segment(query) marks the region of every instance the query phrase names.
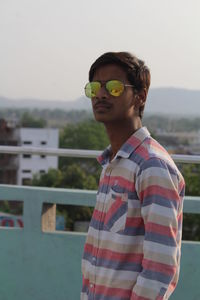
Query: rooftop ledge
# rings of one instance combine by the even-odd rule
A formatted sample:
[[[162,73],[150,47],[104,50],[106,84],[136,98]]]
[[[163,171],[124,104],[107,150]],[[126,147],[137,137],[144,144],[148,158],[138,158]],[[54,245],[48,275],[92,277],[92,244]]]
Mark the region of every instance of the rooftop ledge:
[[[3,227],[0,228],[0,263],[2,272],[0,272],[0,299],[9,300],[76,300],[80,299],[81,281],[81,261],[86,234],[82,233],[66,232],[61,232],[55,231],[55,210],[56,204],[72,205],[95,206],[95,191],[55,188],[48,188],[4,185],[0,185],[0,200],[5,200],[10,201],[17,200],[23,202],[23,215],[24,227],[20,229],[15,228],[7,230]],[[200,299],[199,279],[200,277],[200,242],[183,241],[182,248],[180,280],[176,289],[170,300],[195,300]],[[23,153],[40,154],[77,157],[95,157],[102,151],[63,149],[55,149],[20,147],[14,147],[0,146],[0,153],[22,154]],[[200,197],[194,197],[186,196],[184,203],[184,212],[200,214]],[[200,156],[178,155],[171,156],[176,162],[193,163],[200,163]]]

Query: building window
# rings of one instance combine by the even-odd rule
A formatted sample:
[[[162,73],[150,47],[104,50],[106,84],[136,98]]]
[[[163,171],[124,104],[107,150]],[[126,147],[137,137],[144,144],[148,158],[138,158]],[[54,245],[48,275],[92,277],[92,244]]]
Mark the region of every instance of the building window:
[[[23,158],[31,158],[31,154],[23,154]]]
[[[45,174],[45,170],[40,170],[40,174]]]
[[[43,159],[46,158],[46,155],[41,155],[39,156]]]
[[[22,178],[22,185],[31,185],[31,179],[29,178]]]
[[[23,141],[24,146],[25,145],[29,145],[32,144],[32,141]]]
[[[45,141],[41,141],[41,145],[46,145],[48,143]]]
[[[31,170],[25,169],[21,171],[24,173],[31,173]]]

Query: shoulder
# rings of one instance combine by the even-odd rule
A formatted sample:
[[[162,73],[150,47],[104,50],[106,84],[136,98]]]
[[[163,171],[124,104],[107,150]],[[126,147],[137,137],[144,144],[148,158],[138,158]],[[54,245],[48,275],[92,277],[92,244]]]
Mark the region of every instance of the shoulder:
[[[154,176],[158,177],[159,176],[172,179],[179,182],[184,182],[184,180],[178,168],[173,160],[169,154],[163,146],[159,144],[156,140],[151,137],[147,137],[144,141],[136,150],[136,154],[140,157],[139,163],[138,174],[136,175],[140,176],[143,174],[147,174],[148,172],[148,176]]]

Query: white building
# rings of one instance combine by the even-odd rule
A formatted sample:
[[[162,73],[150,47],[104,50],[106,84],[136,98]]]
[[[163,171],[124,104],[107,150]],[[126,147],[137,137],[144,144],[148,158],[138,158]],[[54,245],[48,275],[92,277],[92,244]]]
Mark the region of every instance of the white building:
[[[47,172],[49,168],[58,168],[58,156],[35,155],[27,154],[19,155],[19,166],[17,176],[17,184],[19,185],[28,184],[36,173],[42,174]],[[37,128],[19,128],[19,139],[21,146],[31,147],[54,148],[58,148],[59,140],[59,129]]]

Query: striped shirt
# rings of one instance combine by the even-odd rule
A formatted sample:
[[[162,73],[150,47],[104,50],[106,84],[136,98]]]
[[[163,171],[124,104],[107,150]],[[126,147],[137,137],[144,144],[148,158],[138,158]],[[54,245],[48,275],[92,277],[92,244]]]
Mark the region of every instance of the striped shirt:
[[[175,288],[179,277],[180,257],[182,225],[182,214],[184,190],[185,184],[182,176],[171,158],[165,149],[151,137],[147,129],[142,127],[132,135],[120,149],[112,161],[110,161],[111,148],[108,147],[98,159],[103,168],[99,184],[96,204],[91,221],[84,249],[82,265],[83,282],[81,296],[81,300],[167,300]]]

